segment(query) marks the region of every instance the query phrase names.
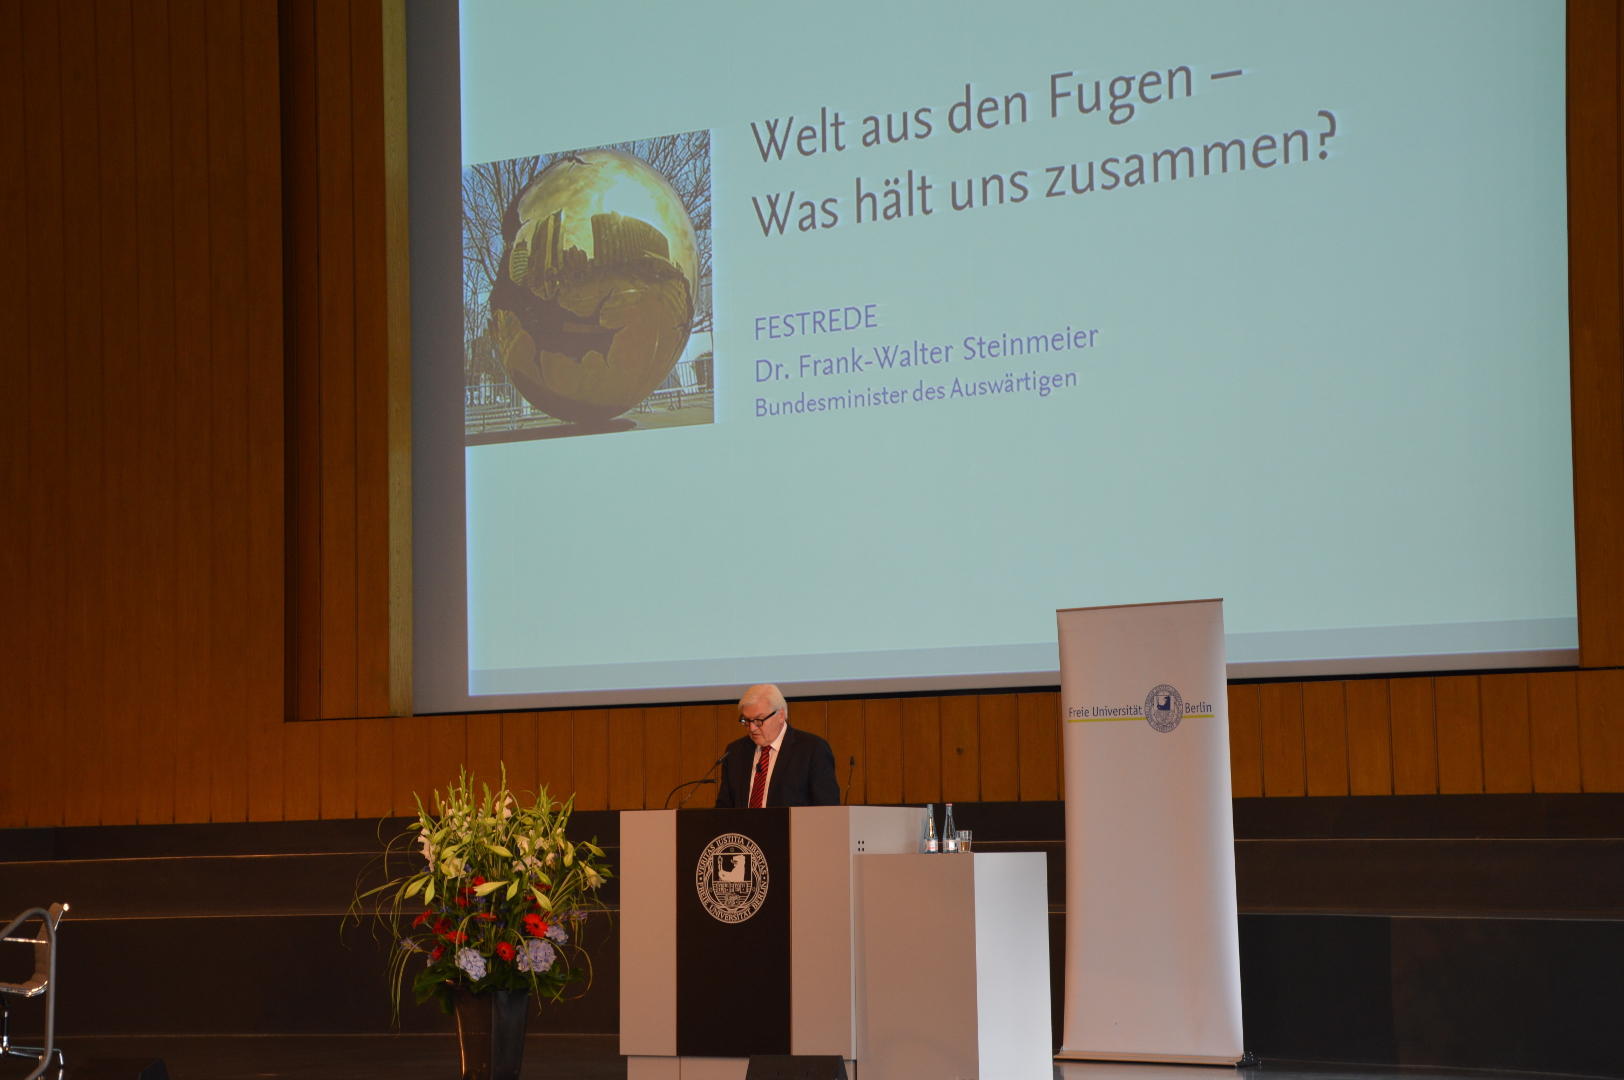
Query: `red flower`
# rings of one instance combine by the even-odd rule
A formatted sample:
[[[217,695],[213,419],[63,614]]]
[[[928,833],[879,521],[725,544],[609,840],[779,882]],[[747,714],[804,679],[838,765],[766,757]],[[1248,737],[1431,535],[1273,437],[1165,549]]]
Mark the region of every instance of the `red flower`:
[[[435,921],[433,928],[434,932],[441,936],[445,936],[451,931],[451,924],[449,919],[443,917]]]
[[[443,945],[436,945],[434,949],[429,954],[431,962],[439,962],[444,956],[445,950]]]
[[[539,938],[545,936],[549,928],[547,923],[539,914],[531,913],[523,917],[524,928],[531,936]]]
[[[455,931],[445,936],[450,943],[460,945],[466,943],[467,939],[467,934],[462,931]]]
[[[422,926],[429,922],[432,914],[432,910],[426,909],[416,917],[411,924],[414,928]]]
[[[460,894],[454,898],[456,905],[461,908],[467,908],[469,904],[468,896],[464,894]]]
[[[474,918],[487,922],[493,922],[497,921],[497,917],[494,913],[487,911],[483,911],[475,914]]]
[[[514,946],[508,942],[504,941],[496,943],[495,950],[498,957],[503,960],[511,962],[514,958],[516,951]]]
[[[482,876],[476,874],[472,879],[472,886],[477,887],[486,883],[486,879]]]

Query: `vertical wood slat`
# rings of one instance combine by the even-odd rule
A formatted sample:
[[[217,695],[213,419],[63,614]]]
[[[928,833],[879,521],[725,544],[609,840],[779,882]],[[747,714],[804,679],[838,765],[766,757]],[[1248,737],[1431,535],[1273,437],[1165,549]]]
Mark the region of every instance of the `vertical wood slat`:
[[[867,780],[867,802],[884,806],[903,802],[901,703],[899,699],[874,698],[863,701]]]
[[[135,820],[142,825],[174,821],[180,673],[177,638],[178,567],[174,559],[176,519],[173,477],[179,426],[175,418],[176,250],[172,140],[171,47],[168,9],[154,6],[132,22],[132,37],[135,132],[135,189],[138,271],[135,281],[138,364],[145,376],[135,385],[132,404],[141,420],[137,450],[137,512],[132,547],[136,563],[144,568],[138,579],[135,600],[139,615],[130,637],[139,641],[145,668],[132,715],[141,736],[132,764],[140,779]]]
[[[1348,741],[1345,684],[1339,681],[1303,683],[1302,693],[1306,794],[1310,796],[1346,796],[1349,792]]]
[[[24,28],[21,0],[0,0],[0,234],[12,238],[0,251],[0,340],[27,344],[32,329],[27,313],[28,283],[28,133],[25,113]],[[10,598],[16,614],[0,619],[0,685],[16,688],[14,707],[27,708],[33,703],[28,689],[29,653],[25,617],[29,600],[29,528],[20,524],[0,531],[0,594]],[[29,504],[31,486],[28,417],[15,413],[15,397],[9,398],[6,424],[0,425],[0,506],[22,508]],[[11,748],[0,761],[0,825],[23,825],[28,813],[30,757],[25,752],[33,739],[20,727],[11,734]],[[0,382],[26,390],[30,384],[29,348],[0,349]]]
[[[1345,689],[1347,721],[1349,786],[1351,795],[1390,795],[1393,789],[1392,746],[1388,679],[1361,679],[1348,682]]]
[[[467,717],[460,715],[439,715],[429,717],[425,741],[427,766],[427,779],[419,792],[426,806],[433,807],[432,792],[443,791],[458,778],[460,770],[466,767],[468,746],[467,735]]]
[[[1520,673],[1480,676],[1483,790],[1492,793],[1532,793],[1532,748],[1529,711],[1528,676]]]
[[[573,714],[565,711],[553,711],[540,714],[537,731],[537,767],[538,783],[548,792],[549,798],[561,801],[577,790],[574,766],[574,731]]]
[[[393,727],[386,718],[364,718],[356,721],[356,769],[355,800],[356,816],[363,819],[389,816],[393,808]]]
[[[714,707],[703,705],[685,705],[680,708],[678,722],[680,755],[678,772],[681,780],[692,781],[704,778],[718,779],[722,769],[712,766],[719,755],[717,711]],[[672,805],[687,805],[697,807],[713,805],[717,785],[696,785],[678,794]]]
[[[980,799],[980,763],[976,697],[964,694],[942,697],[939,711],[941,735],[940,764],[942,783],[941,797],[942,801],[971,802]]]
[[[1582,790],[1577,703],[1577,678],[1574,672],[1551,672],[1532,675],[1529,682],[1529,717],[1534,791],[1544,793],[1575,793]]]
[[[400,569],[393,555],[397,541],[409,551],[409,533],[392,536],[395,519],[391,511],[396,489],[391,481],[390,402],[395,374],[390,357],[388,269],[390,259],[405,259],[405,251],[390,249],[388,225],[387,118],[384,96],[384,42],[381,5],[375,2],[350,5],[350,65],[352,70],[353,164],[354,365],[353,369],[355,520],[356,709],[360,715],[382,715],[407,709],[409,703],[394,694],[391,665],[397,650],[396,636],[404,629],[392,615],[396,595],[390,577]]]
[[[1060,718],[1059,695],[1052,691],[1018,693],[1016,707],[1018,731],[1019,798],[1023,801],[1038,801],[1053,800],[1060,797],[1061,764],[1057,753]]]
[[[108,645],[103,632],[107,584],[99,526],[104,498],[105,381],[102,326],[107,290],[101,266],[86,272],[79,244],[68,242],[68,236],[102,237],[104,209],[100,202],[101,126],[98,108],[98,84],[101,74],[95,62],[97,12],[87,0],[56,4],[60,33],[61,155],[64,269],[73,303],[58,327],[64,360],[61,376],[65,398],[65,515],[55,523],[66,569],[62,598],[65,658],[72,658],[61,684],[65,727],[55,734],[66,745],[85,748],[75,756],[73,797],[63,799],[61,821],[68,826],[96,824],[100,822],[106,760],[103,725],[108,703],[105,670]],[[53,762],[52,786],[65,787],[68,779]]]
[[[1262,797],[1263,791],[1261,717],[1261,690],[1258,684],[1243,684],[1228,686],[1227,697],[1230,751],[1231,787],[1233,797]]]
[[[1264,795],[1270,797],[1305,795],[1304,737],[1301,683],[1264,684],[1260,689],[1260,731],[1262,742],[1262,775]]]
[[[903,788],[902,801],[909,803],[931,803],[942,801],[941,751],[942,741],[940,712],[941,699],[934,697],[913,697],[902,700],[901,721],[903,748]]]
[[[1429,678],[1394,678],[1389,685],[1393,772],[1393,793],[1397,795],[1433,794],[1438,792],[1438,763],[1433,680]]]
[[[175,0],[170,4],[173,185],[175,236],[175,276],[174,419],[179,441],[174,459],[175,527],[171,557],[177,569],[176,615],[178,683],[176,764],[174,813],[176,822],[208,821],[210,807],[211,727],[215,718],[207,663],[211,611],[210,588],[216,554],[211,549],[213,501],[209,486],[212,473],[209,412],[211,379],[208,334],[212,299],[211,276],[208,103],[204,5],[198,0]]]
[[[281,83],[281,157],[284,251],[284,343],[288,425],[284,443],[287,489],[287,592],[286,596],[287,682],[285,693],[289,715],[305,721],[321,716],[321,512],[320,365],[317,189],[315,37],[313,4],[304,0],[287,0],[277,6]]]
[[[509,788],[522,798],[538,790],[539,772],[537,753],[539,716],[535,713],[504,713],[500,719],[501,759],[506,769]]]
[[[465,749],[462,766],[475,779],[475,792],[488,785],[493,791],[499,787],[501,764],[501,733],[502,713],[474,713],[465,717]],[[447,777],[447,781],[455,776],[454,770]]]
[[[349,3],[314,4],[316,185],[318,234],[316,238],[320,464],[320,708],[324,717],[357,716],[357,587],[356,336],[356,261],[354,105]]]
[[[1624,340],[1620,240],[1620,128],[1624,110],[1620,98],[1620,11],[1615,3],[1568,4],[1568,134],[1570,343],[1575,535],[1581,665],[1588,668],[1624,665],[1624,507],[1624,367],[1619,358]]]
[[[978,700],[978,719],[981,772],[980,776],[981,796],[984,801],[1017,801],[1020,796],[1018,741],[1019,730],[1016,695],[1007,693],[982,695]]]
[[[316,723],[292,723],[284,725],[284,751],[286,784],[284,790],[284,819],[291,821],[305,821],[319,819],[321,806],[321,731]]]
[[[643,773],[640,789],[627,794],[635,801],[628,809],[646,808],[657,809],[662,808],[665,798],[683,778],[680,768],[681,754],[681,706],[642,708],[643,754]]]
[[[827,706],[828,738],[836,759],[837,774],[843,785],[843,794],[848,804],[860,804],[869,802],[867,795],[867,749],[865,720],[862,702],[851,699],[830,701]]]
[[[323,820],[355,818],[357,811],[356,769],[358,750],[358,722],[354,720],[328,720],[315,723],[320,740],[320,772],[319,815]]]
[[[285,543],[283,286],[282,195],[278,8],[275,0],[244,0],[243,15],[245,250],[248,254],[245,319],[248,413],[245,433],[247,458],[248,588],[246,611],[250,613],[244,691],[249,729],[248,817],[253,820],[274,820],[283,814],[285,685],[286,547]]]
[[[198,418],[199,427],[208,432],[211,560],[208,587],[207,691],[213,714],[208,728],[210,797],[209,818],[214,821],[241,821],[247,817],[249,709],[243,695],[248,683],[249,524],[247,510],[249,485],[247,436],[249,412],[246,353],[247,259],[244,122],[243,37],[240,0],[205,4],[203,69],[207,91],[209,280],[210,292],[208,322],[196,330],[209,341],[207,418]]]
[[[1483,744],[1478,680],[1476,676],[1449,676],[1434,679],[1439,791],[1444,794],[1463,794],[1480,793],[1483,789]]]
[[[390,724],[391,738],[391,812],[397,816],[412,816],[417,812],[417,797],[425,798],[433,784],[428,745],[430,718],[421,716],[398,718]],[[304,726],[289,723],[287,727]]]
[[[643,775],[644,767],[644,745],[643,710],[638,708],[606,709],[607,749],[606,753],[607,789],[604,807],[613,810],[642,808],[644,793]]]
[[[1601,671],[1585,671],[1578,674],[1577,693],[1583,792],[1624,792],[1624,712],[1619,709],[1619,702],[1624,699],[1624,670],[1613,669]]]
[[[67,403],[61,373],[63,365],[64,277],[60,77],[61,51],[56,8],[29,4],[22,9],[23,109],[27,166],[25,245],[28,253],[26,305],[29,316],[26,354],[29,362],[27,388],[28,493],[24,513],[28,534],[27,571],[21,605],[24,626],[25,694],[22,703],[27,719],[16,752],[39,765],[23,809],[27,826],[60,825],[63,804],[57,755],[46,755],[46,732],[62,730],[65,714],[58,687],[62,685],[65,628],[62,613],[66,571],[59,535],[65,486],[63,472]]]
[[[573,779],[577,808],[585,810],[609,808],[609,738],[607,710],[593,709],[573,711]]]
[[[388,699],[391,713],[404,714],[411,709],[413,652],[412,435],[410,267],[406,60],[407,53],[405,0],[382,0],[382,16],[385,196],[386,294],[387,407],[389,599],[387,632],[390,643]]]

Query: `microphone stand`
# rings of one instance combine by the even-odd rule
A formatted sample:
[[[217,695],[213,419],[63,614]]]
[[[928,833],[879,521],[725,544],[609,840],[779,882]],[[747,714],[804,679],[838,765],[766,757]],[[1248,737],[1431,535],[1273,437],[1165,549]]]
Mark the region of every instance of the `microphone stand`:
[[[686,781],[675,786],[666,797],[662,809],[668,808],[672,797],[684,788],[694,787],[678,804],[677,809],[683,808],[688,800],[697,792],[697,787],[706,784],[719,784],[719,779],[708,775],[725,761],[726,753],[715,761],[707,770],[705,776],[696,780]]]

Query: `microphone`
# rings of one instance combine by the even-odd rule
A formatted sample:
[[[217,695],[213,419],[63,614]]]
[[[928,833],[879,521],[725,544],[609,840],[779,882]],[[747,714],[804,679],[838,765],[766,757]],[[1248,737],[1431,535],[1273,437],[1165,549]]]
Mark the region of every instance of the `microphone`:
[[[848,776],[844,786],[842,795],[841,804],[846,805],[849,799],[849,792],[852,779],[854,774],[856,761],[855,755],[850,755],[849,760]]]
[[[673,796],[685,788],[694,788],[678,804],[677,808],[681,809],[697,790],[698,786],[709,784],[717,784],[721,781],[708,775],[726,760],[726,754],[720,757],[706,770],[706,774],[699,779],[682,782],[675,786],[666,797],[662,809],[670,808],[669,804]]]

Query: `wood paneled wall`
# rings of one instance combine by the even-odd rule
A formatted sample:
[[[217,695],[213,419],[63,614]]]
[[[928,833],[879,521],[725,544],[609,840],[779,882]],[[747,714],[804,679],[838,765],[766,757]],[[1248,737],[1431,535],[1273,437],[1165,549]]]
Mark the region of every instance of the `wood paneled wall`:
[[[444,783],[460,765],[576,793],[587,808],[658,806],[677,781],[702,774],[737,730],[731,705],[396,717],[406,698],[407,563],[404,204],[398,0],[0,0],[0,327],[6,423],[0,423],[0,709],[7,751],[0,766],[0,826],[373,816],[410,811],[413,794]],[[1620,15],[1613,0],[1570,2],[1570,160],[1575,483],[1583,669],[1573,672],[1248,684],[1231,687],[1232,767],[1236,795],[1624,791],[1624,365],[1620,356]],[[794,703],[792,721],[829,737],[853,802],[1051,800],[1061,791],[1058,703],[1052,691]]]

